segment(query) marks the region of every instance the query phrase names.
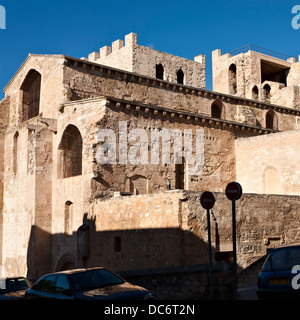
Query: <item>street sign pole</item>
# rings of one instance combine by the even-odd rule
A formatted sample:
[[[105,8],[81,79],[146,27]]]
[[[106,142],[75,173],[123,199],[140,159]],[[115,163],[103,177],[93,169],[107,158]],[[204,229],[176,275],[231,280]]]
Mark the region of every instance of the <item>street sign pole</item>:
[[[233,254],[233,292],[234,300],[238,299],[237,298],[238,277],[237,276],[237,259],[236,238],[236,212],[235,201],[239,200],[242,195],[242,188],[240,184],[236,182],[232,182],[227,185],[226,190],[225,192],[228,199],[232,201],[232,232]]]
[[[237,298],[237,287],[238,283],[237,272],[237,260],[236,241],[236,215],[235,202],[233,199],[232,204],[232,232],[233,250],[233,273],[234,277],[233,282],[234,300],[238,299]]]
[[[210,216],[210,211],[211,210],[207,209],[207,215],[208,233],[208,246],[209,264],[209,271],[210,289],[210,299],[213,300],[213,272],[212,255],[211,237]]]
[[[209,266],[209,272],[210,292],[210,299],[213,300],[213,271],[212,254],[211,237],[210,216],[210,209],[214,206],[215,200],[214,195],[210,192],[206,191],[204,192],[203,192],[200,198],[200,202],[203,208],[207,210],[207,216],[208,236],[208,246]]]

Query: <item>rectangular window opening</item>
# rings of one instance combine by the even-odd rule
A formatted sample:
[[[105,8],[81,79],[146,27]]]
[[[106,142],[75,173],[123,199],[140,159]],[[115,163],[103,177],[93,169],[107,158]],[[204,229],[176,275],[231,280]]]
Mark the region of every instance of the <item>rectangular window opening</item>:
[[[114,252],[121,252],[121,237],[114,237]]]

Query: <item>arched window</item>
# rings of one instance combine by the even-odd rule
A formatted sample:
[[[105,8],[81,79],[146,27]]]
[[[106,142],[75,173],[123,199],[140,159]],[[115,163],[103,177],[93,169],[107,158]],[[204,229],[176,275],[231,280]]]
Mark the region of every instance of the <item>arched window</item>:
[[[255,85],[252,90],[252,99],[257,100],[259,96],[259,91],[257,86]]]
[[[211,117],[221,119],[222,117],[223,109],[223,105],[221,101],[217,100],[213,102],[211,106]]]
[[[236,94],[237,92],[237,79],[236,70],[236,66],[235,64],[231,64],[229,68],[229,94]]]
[[[40,99],[41,77],[40,73],[34,70],[30,70],[25,79],[21,87],[22,93],[22,120],[25,121],[39,115]]]
[[[17,173],[18,165],[18,142],[19,134],[20,133],[16,132],[13,138],[13,172],[16,176]]]
[[[161,63],[160,63],[156,65],[156,78],[158,79],[162,79],[163,81],[164,77],[164,69]]]
[[[184,84],[184,74],[182,70],[183,69],[179,69],[177,72],[177,83],[180,84]]]
[[[276,130],[278,130],[278,119],[277,115],[273,110],[269,110],[266,114],[266,128]]]
[[[59,170],[62,171],[62,177],[65,178],[70,177],[77,176],[82,174],[82,138],[80,133],[78,129],[73,125],[68,125],[64,132],[60,143],[59,148],[61,150],[60,157],[61,158],[59,163],[61,164]]]
[[[268,101],[269,101],[270,97],[271,88],[269,84],[265,84],[263,88],[264,96],[265,100]]]

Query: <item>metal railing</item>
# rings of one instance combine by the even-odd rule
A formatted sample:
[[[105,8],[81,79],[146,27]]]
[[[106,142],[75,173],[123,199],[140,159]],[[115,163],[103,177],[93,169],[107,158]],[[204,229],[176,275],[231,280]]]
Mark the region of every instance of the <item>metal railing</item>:
[[[249,51],[250,50],[264,54],[277,58],[284,60],[286,60],[292,57],[285,54],[280,53],[267,49],[251,44],[247,44],[247,45],[241,47],[233,50],[229,52],[227,52],[233,56],[236,55],[240,53],[244,53]]]

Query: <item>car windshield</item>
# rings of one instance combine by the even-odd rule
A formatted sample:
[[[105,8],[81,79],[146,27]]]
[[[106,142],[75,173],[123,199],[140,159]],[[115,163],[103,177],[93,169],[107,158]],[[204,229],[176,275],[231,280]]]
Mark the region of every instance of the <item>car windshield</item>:
[[[105,269],[98,269],[96,270],[90,270],[70,275],[70,278],[76,290],[89,290],[104,287],[106,286],[120,284],[125,282],[121,278]]]
[[[295,265],[299,265],[300,263],[300,247],[291,247],[289,248],[282,248],[274,251],[270,253],[269,257],[265,263],[263,269],[263,271],[272,271],[287,270],[291,270]]]

